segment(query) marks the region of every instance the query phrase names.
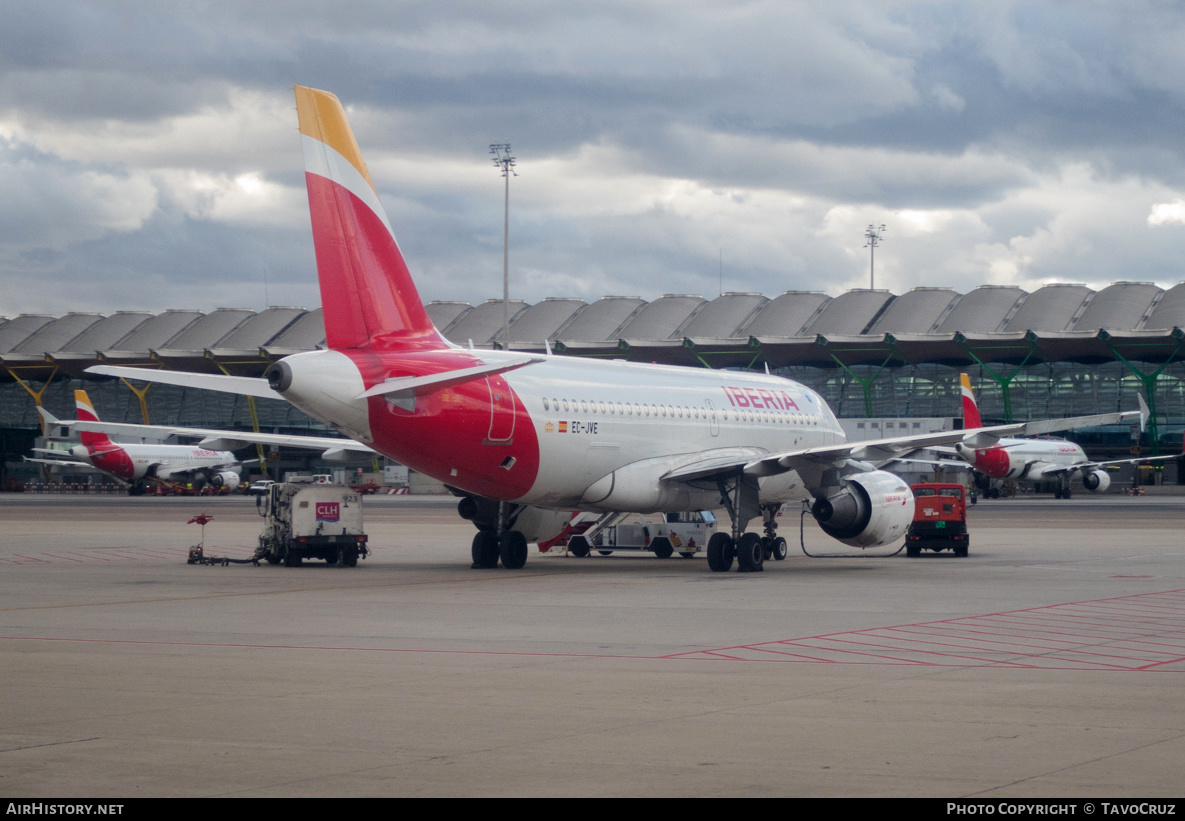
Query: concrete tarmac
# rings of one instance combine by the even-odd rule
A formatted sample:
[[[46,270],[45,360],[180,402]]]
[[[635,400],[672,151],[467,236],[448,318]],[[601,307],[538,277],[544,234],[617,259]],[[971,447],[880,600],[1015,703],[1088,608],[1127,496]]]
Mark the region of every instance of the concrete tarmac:
[[[970,557],[930,554],[912,560],[880,548],[858,558],[807,523],[808,558],[798,550],[798,512],[789,512],[782,527],[792,554],[759,574],[711,574],[704,560],[616,554],[582,559],[533,553],[522,571],[470,570],[471,525],[457,518],[452,501],[403,497],[368,498],[366,516],[374,554],[356,568],[186,565],[186,551],[201,535],[186,519],[203,511],[216,517],[205,529],[207,554],[250,557],[261,525],[251,500],[25,496],[0,497],[0,795],[28,797],[257,796],[937,796],[997,800],[1014,797],[1180,797],[1185,756],[1185,549],[1181,529],[1185,499],[1077,495],[1071,500],[987,501],[972,509]]]

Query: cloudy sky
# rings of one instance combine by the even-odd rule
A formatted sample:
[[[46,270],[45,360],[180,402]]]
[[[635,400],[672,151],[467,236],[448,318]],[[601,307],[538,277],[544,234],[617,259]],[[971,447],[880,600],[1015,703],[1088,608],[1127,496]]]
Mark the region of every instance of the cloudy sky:
[[[877,286],[901,293],[913,287],[1083,282],[1097,288],[1118,280],[1154,281],[1166,288],[1185,278],[1185,6],[1176,2],[1004,2],[726,2],[611,0],[552,2],[160,2],[6,1],[0,42],[0,314],[319,304],[292,84],[327,88],[342,100],[424,299],[482,300],[501,296],[503,182],[488,153],[490,142],[512,142],[520,174],[511,181],[511,295],[532,302],[547,296],[705,294],[727,291],[844,290],[868,285],[867,225],[888,226],[876,258]]]

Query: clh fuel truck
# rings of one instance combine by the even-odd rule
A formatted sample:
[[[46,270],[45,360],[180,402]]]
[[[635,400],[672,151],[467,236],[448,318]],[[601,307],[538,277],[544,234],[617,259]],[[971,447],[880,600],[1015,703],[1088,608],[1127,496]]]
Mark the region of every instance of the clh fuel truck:
[[[352,567],[369,554],[366,535],[364,531],[361,495],[347,487],[323,484],[301,483],[277,483],[268,487],[265,495],[257,497],[257,506],[265,520],[256,556],[272,564],[282,563],[288,567],[299,566],[304,558],[323,560],[332,565]]]

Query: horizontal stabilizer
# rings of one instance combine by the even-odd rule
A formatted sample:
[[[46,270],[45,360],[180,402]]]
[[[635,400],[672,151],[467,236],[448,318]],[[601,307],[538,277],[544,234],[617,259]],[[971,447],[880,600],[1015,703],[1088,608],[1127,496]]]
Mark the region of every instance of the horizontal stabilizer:
[[[78,461],[62,459],[47,459],[32,457],[23,457],[23,461],[51,465],[68,466],[82,468],[90,470],[97,470],[94,466],[88,463]]]
[[[263,398],[283,400],[283,396],[270,388],[266,379],[215,374],[202,374],[130,367],[98,365],[87,368],[86,373],[118,377],[134,380],[175,385]]]
[[[388,380],[373,387],[361,394],[359,398],[403,392],[409,392],[419,395],[431,390],[435,391],[449,386],[474,380],[483,377],[513,370],[532,364],[545,361],[545,357],[528,356],[508,362],[493,363],[418,377],[407,377]]]

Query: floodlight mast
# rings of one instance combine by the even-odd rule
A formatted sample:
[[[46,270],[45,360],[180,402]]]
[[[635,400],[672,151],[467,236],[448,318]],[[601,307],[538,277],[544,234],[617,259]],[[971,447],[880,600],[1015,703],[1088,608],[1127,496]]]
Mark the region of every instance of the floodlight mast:
[[[875,267],[875,249],[880,242],[883,241],[883,235],[886,230],[886,226],[882,223],[879,227],[870,224],[866,230],[865,237],[867,241],[864,247],[870,248],[870,290],[875,290],[875,279],[874,275]]]
[[[518,174],[514,169],[516,158],[511,155],[511,146],[509,142],[504,144],[490,144],[490,153],[495,155],[493,161],[495,166],[501,169],[501,173],[505,181],[504,226],[504,233],[503,312],[504,316],[503,331],[503,348],[509,350],[509,295],[508,250],[509,178]]]

